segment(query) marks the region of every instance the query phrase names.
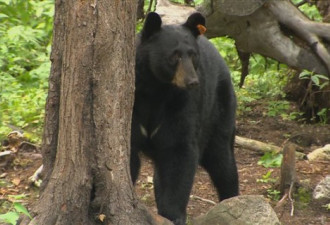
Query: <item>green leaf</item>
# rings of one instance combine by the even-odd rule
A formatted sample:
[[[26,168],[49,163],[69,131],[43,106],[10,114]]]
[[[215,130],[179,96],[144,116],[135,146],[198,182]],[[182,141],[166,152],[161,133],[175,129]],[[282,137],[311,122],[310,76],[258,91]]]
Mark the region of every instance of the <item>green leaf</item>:
[[[8,223],[12,225],[16,225],[16,223],[19,218],[19,214],[16,212],[8,212],[4,214],[1,214],[0,217],[0,221],[2,221],[6,223]]]
[[[31,219],[32,219],[32,217],[26,208],[26,207],[21,204],[17,202],[13,203],[13,205],[15,209],[18,213],[22,213],[27,216]]]
[[[3,4],[9,5],[11,1],[12,0],[0,0],[0,3],[5,3]]]
[[[317,77],[322,79],[329,80],[329,78],[327,76],[319,74],[317,74],[313,76],[317,76]]]
[[[315,85],[319,86],[320,84],[320,80],[319,80],[318,76],[312,76],[311,79]]]
[[[310,79],[311,75],[312,74],[308,71],[304,71],[300,73],[299,76],[300,79]]]
[[[0,19],[3,18],[8,18],[8,15],[1,13],[0,14]]]
[[[277,154],[270,152],[268,152],[264,154],[265,155],[261,157],[257,164],[260,165],[264,166],[266,168],[270,168],[279,167],[281,164],[283,156],[282,154]]]
[[[328,85],[329,85],[329,82],[325,82],[323,83],[318,87],[321,89],[322,89]]]

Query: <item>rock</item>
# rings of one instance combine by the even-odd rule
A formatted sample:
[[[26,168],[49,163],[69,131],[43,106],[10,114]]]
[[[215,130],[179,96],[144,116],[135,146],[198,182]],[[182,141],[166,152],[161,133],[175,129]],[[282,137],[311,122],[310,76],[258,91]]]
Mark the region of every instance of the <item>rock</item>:
[[[321,148],[317,149],[307,155],[308,160],[313,161],[319,160],[323,160],[330,161],[330,144],[325,145],[323,148]]]
[[[319,200],[326,199],[330,199],[330,175],[327,175],[323,180],[319,182],[313,192],[313,198]]]
[[[193,220],[193,225],[229,225],[227,224],[234,225],[281,225],[273,209],[272,208],[263,196],[255,195],[243,195],[224,200],[221,202],[204,215],[200,216]]]

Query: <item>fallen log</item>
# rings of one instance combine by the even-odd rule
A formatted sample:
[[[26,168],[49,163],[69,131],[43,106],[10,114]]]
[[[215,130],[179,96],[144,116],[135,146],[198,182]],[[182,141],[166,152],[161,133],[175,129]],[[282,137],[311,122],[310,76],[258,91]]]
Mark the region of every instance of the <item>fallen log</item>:
[[[283,149],[280,147],[255,140],[242,137],[238,136],[236,136],[235,139],[235,144],[236,144],[245,148],[251,150],[264,153],[269,152],[282,153]],[[307,159],[306,155],[304,153],[298,152],[296,150],[295,154],[298,159]]]

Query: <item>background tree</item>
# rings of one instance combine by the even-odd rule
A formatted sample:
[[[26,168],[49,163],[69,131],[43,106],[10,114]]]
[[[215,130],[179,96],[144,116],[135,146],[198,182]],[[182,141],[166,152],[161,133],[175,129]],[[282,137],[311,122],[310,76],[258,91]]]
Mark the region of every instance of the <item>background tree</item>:
[[[57,0],[55,4],[55,14],[52,53],[51,58],[52,62],[51,73],[49,81],[49,93],[46,105],[46,117],[42,148],[44,162],[45,176],[39,202],[35,208],[35,216],[30,223],[25,220],[21,224],[87,224],[97,224],[102,221],[106,224],[150,224],[153,220],[146,210],[137,202],[130,179],[128,162],[129,152],[131,115],[133,100],[134,82],[134,44],[136,13],[136,4],[135,0],[115,1],[65,1]]]

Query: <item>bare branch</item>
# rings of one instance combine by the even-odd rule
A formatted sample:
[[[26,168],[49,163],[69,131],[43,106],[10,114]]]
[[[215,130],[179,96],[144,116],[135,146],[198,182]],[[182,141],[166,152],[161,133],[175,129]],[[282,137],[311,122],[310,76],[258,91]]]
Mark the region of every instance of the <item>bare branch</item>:
[[[311,21],[306,17],[293,5],[288,1],[270,1],[264,6],[271,11],[278,21],[294,31],[300,38],[304,40],[310,45],[312,50],[321,58],[323,62],[326,66],[329,74],[330,72],[330,56],[325,47],[320,40],[319,36],[324,38],[330,41],[330,24],[323,23],[319,23]],[[294,16],[288,17],[288,15],[296,15]]]

